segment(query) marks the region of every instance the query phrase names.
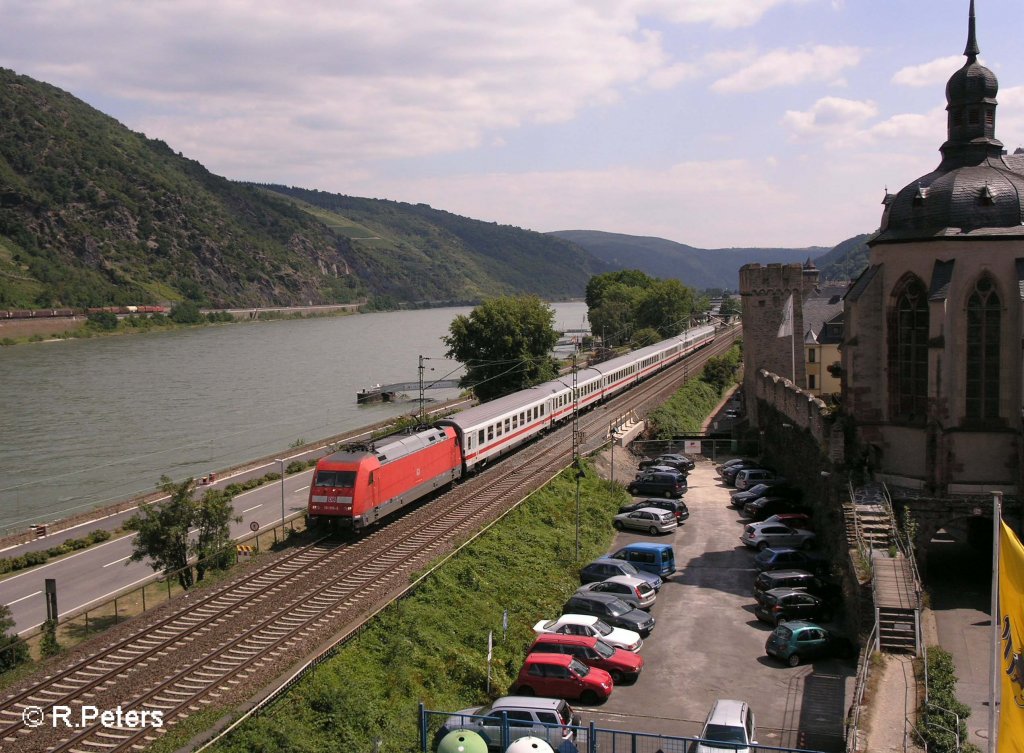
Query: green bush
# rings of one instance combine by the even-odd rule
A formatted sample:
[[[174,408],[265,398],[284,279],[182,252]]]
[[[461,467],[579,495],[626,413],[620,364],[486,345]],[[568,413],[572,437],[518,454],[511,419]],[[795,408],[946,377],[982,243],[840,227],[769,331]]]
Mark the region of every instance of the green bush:
[[[109,312],[96,312],[88,314],[87,321],[88,326],[104,331],[112,331],[118,328],[118,319],[115,313]]]
[[[947,651],[936,646],[928,647],[927,656],[928,702],[920,707],[917,728],[932,753],[978,753],[978,748],[966,741],[968,734],[966,719],[971,715],[971,709],[956,698],[956,673],[952,655]],[[959,733],[960,748],[957,747],[958,738],[955,732],[957,720],[954,716],[959,717]]]

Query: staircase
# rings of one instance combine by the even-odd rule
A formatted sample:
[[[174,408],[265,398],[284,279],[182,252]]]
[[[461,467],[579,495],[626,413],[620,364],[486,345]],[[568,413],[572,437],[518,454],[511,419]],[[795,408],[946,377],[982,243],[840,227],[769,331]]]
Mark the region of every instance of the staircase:
[[[876,649],[883,652],[920,654],[922,641],[920,619],[921,601],[920,596],[921,590],[911,552],[905,550],[897,533],[890,500],[885,486],[870,485],[850,490],[850,501],[843,505],[848,543],[870,561],[872,573],[872,600],[874,604],[877,641]]]

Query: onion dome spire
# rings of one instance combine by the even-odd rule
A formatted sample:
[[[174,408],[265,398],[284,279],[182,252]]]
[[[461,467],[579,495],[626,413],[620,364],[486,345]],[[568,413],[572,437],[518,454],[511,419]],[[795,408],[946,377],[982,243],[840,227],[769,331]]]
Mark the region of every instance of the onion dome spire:
[[[1002,154],[1003,144],[995,138],[995,113],[997,102],[998,83],[995,74],[977,61],[980,50],[977,40],[974,0],[970,0],[968,34],[964,54],[967,60],[963,67],[952,75],[946,86],[947,110],[947,141],[940,147],[945,161],[952,160],[961,164],[976,164],[989,157],[996,157]]]

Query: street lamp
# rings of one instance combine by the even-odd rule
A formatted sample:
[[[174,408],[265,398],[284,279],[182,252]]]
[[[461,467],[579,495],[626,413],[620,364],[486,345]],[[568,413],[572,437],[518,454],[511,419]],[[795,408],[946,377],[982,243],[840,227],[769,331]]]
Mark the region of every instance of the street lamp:
[[[282,540],[284,539],[285,507],[285,459],[275,459],[275,462],[280,463],[280,470],[281,482],[280,486],[281,492],[281,530]]]

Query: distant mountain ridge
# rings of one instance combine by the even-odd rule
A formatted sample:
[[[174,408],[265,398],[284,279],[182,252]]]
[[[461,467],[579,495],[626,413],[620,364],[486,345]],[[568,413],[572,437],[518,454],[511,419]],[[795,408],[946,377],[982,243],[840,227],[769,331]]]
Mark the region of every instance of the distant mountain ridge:
[[[550,234],[579,244],[599,259],[617,269],[637,268],[652,276],[663,278],[675,278],[699,290],[710,288],[733,289],[738,287],[739,267],[749,263],[802,263],[809,259],[813,260],[830,250],[825,247],[787,248],[737,248],[703,249],[660,238],[627,235],[587,230],[556,231]]]

